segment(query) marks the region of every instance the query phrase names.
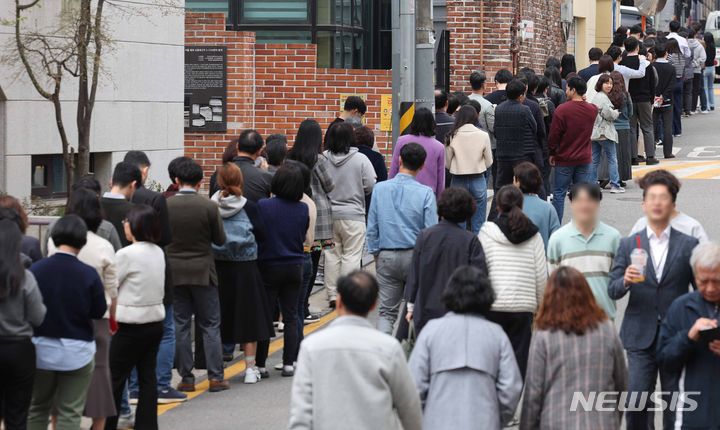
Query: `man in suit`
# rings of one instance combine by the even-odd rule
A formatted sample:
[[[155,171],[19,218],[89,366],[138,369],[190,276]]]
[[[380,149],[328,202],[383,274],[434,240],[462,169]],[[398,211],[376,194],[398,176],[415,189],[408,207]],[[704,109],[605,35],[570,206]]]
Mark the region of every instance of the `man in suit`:
[[[158,403],[163,404],[182,402],[187,399],[187,395],[174,389],[171,385],[172,371],[175,354],[175,334],[171,272],[169,265],[166,260],[166,268],[164,304],[166,312],[163,335],[158,352],[156,369],[158,390]],[[139,168],[142,180],[132,198],[131,203],[149,205],[158,213],[161,226],[161,237],[157,245],[164,249],[171,241],[171,235],[166,198],[160,193],[149,189],[145,187],[151,165],[149,158],[144,152],[133,150],[125,154],[124,161],[133,164]],[[134,403],[138,397],[137,373],[133,372],[129,384],[129,391],[130,401]]]
[[[176,181],[180,187],[176,195],[167,200],[172,239],[166,250],[171,270],[174,293],[174,312],[176,332],[176,358],[177,368],[182,380],[178,387],[178,391],[191,392],[195,391],[195,377],[192,371],[194,366],[191,336],[191,323],[193,314],[203,336],[204,352],[211,392],[223,391],[229,388],[229,384],[224,378],[220,332],[220,306],[217,286],[218,284],[211,244],[222,245],[227,240],[217,205],[207,198],[198,194],[203,175],[202,169],[194,160],[183,156],[176,164]]]
[[[663,392],[677,392],[679,375],[659,365],[659,360],[656,353],[660,326],[671,303],[677,298],[687,293],[690,285],[695,285],[690,259],[698,240],[673,229],[670,223],[680,185],[668,171],[660,170],[646,174],[641,181],[643,192],[643,209],[648,219],[648,228],[622,240],[611,270],[608,292],[612,299],[617,300],[629,293],[630,297],[620,332],[620,336],[628,356],[630,403],[636,405],[646,396],[653,392],[659,372]],[[627,429],[644,429],[653,428],[653,416],[648,410],[627,411]],[[635,248],[641,248],[648,254],[644,271],[631,263],[631,254]],[[669,408],[663,414],[664,428],[672,428],[675,412]],[[662,395],[663,400],[669,403],[672,395]],[[646,401],[645,408],[656,407],[651,401]]]

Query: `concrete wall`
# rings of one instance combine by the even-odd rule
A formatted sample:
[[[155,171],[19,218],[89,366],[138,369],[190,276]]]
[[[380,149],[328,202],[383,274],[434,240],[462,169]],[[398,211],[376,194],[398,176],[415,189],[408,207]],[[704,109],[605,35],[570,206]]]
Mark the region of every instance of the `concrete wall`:
[[[610,46],[614,30],[613,25],[613,17],[612,0],[573,0],[574,28],[570,31],[575,33],[574,50],[576,57],[576,64],[579,70],[585,67],[590,63],[587,57],[588,50],[593,47],[598,47],[604,51]],[[619,22],[619,0],[616,10],[616,22]]]
[[[184,0],[176,0],[172,5],[166,0],[113,0],[114,6],[106,3],[105,10],[106,23],[113,42],[111,48],[106,50],[102,58],[104,71],[98,88],[91,132],[91,152],[99,153],[96,159],[96,173],[104,186],[107,182],[113,165],[130,149],[146,150],[155,167],[151,169],[150,178],[167,185],[169,181],[165,167],[170,158],[183,154]],[[31,155],[60,153],[61,149],[52,104],[41,97],[32,86],[23,69],[12,65],[3,65],[0,69],[0,83],[6,96],[4,120],[6,127],[4,146],[5,168],[0,174],[6,179],[6,191],[21,198],[30,195]],[[45,2],[30,15],[21,28],[34,29],[50,34],[56,25],[62,8],[72,4],[78,0],[55,0]],[[71,144],[76,147],[75,111],[77,96],[76,79],[66,74],[63,83],[63,117]],[[14,40],[13,26],[0,26],[0,46],[12,48]],[[4,1],[0,3],[0,19],[11,19],[14,15],[14,2]]]

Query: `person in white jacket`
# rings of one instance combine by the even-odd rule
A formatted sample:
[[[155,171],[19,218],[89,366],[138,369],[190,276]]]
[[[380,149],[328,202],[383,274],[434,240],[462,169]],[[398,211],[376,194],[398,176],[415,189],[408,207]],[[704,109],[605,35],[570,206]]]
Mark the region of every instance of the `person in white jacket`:
[[[489,274],[496,298],[487,319],[501,325],[510,339],[523,379],[525,374],[531,337],[533,316],[541,303],[547,278],[547,266],[544,243],[538,229],[522,211],[524,197],[521,191],[511,184],[500,189],[496,195],[498,214],[497,218],[484,224],[480,232],[479,237],[486,259]]]
[[[158,213],[149,205],[134,205],[123,222],[125,236],[131,244],[116,253],[117,261],[119,289],[117,311],[118,330],[113,338],[110,349],[110,365],[115,403],[119,412],[123,390],[133,368],[137,368],[139,388],[139,393],[136,413],[135,428],[157,429],[157,400],[156,359],[164,328],[165,310],[163,303],[165,279],[165,257],[162,249],[156,244],[160,239],[160,223]],[[117,427],[118,415],[108,419],[106,428],[113,429]]]

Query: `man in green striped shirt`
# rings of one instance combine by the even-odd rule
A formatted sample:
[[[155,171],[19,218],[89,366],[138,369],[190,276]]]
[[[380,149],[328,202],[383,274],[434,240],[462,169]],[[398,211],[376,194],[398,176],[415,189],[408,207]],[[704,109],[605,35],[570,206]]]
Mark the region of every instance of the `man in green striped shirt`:
[[[569,198],[571,202],[572,218],[570,222],[553,233],[548,244],[547,256],[550,273],[560,266],[568,266],[577,269],[585,276],[598,303],[605,311],[610,318],[614,319],[616,310],[614,301],[609,297],[607,289],[609,281],[609,275],[614,257],[620,243],[621,235],[616,229],[605,224],[598,219],[599,208],[602,197],[602,192],[596,184],[582,183],[573,186],[570,192]]]

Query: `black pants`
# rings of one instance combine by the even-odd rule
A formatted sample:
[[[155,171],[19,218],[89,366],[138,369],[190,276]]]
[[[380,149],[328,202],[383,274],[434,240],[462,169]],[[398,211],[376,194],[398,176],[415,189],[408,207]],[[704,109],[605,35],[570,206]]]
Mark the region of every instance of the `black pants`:
[[[261,271],[271,309],[275,309],[278,303],[283,316],[284,330],[283,364],[291,366],[297,360],[298,346],[298,321],[297,312],[298,296],[301,290],[302,276],[302,264],[291,265],[261,266]],[[269,340],[258,342],[256,361],[258,367],[265,367],[269,349]]]
[[[26,430],[28,412],[32,396],[36,361],[35,348],[30,339],[6,339],[0,338],[0,421],[4,421],[5,430]]]
[[[526,373],[532,330],[533,314],[529,312],[488,312],[487,319],[501,325],[509,339],[513,348],[515,355],[523,380],[524,380]]]
[[[683,106],[685,114],[689,114],[693,110],[691,104],[692,104],[693,84],[693,79],[688,79],[683,82]]]
[[[319,266],[319,261],[323,251],[319,251],[314,251],[311,253],[312,265],[312,273],[310,277],[306,286],[307,290],[305,293],[305,298],[304,313],[303,317],[306,317],[310,315],[309,300],[313,290],[317,275]]]
[[[158,429],[157,416],[157,391],[156,362],[159,345],[163,335],[163,321],[144,324],[119,324],[118,332],[113,336],[110,348],[110,365],[116,410],[120,411],[123,391],[127,381],[133,368],[137,369],[139,389],[139,394],[135,422],[135,429]],[[117,429],[118,416],[107,418],[105,430],[113,430]]]
[[[536,154],[527,154],[524,158],[517,160],[497,160],[492,164],[497,165],[497,173],[494,172],[493,187],[495,194],[491,203],[490,210],[487,220],[490,221],[494,220],[497,216],[497,210],[495,198],[498,190],[504,186],[513,184],[514,174],[514,167],[523,162],[528,161],[537,165]],[[542,164],[538,166],[541,168]]]
[[[693,82],[692,94],[691,111],[698,111],[698,104],[700,97],[701,92],[704,91],[703,78],[703,72],[699,73],[694,73]]]
[[[662,141],[664,158],[672,155],[673,141],[673,132],[672,127],[674,106],[668,106],[666,107],[655,108],[653,111],[653,119],[657,130],[661,124],[662,125],[663,135]],[[656,133],[657,136],[660,133]]]

